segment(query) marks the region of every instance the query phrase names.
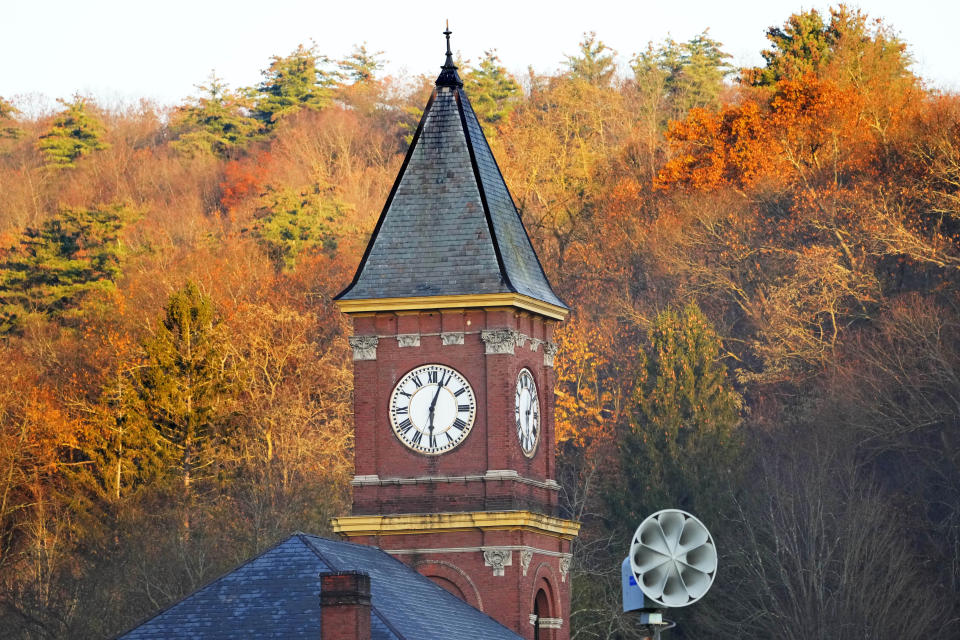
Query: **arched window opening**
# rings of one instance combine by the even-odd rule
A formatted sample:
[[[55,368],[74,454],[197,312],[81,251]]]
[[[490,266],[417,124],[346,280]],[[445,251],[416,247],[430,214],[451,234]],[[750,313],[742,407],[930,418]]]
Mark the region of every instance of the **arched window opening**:
[[[541,588],[537,593],[534,602],[534,640],[541,640],[541,617],[549,617],[550,612],[546,592]]]

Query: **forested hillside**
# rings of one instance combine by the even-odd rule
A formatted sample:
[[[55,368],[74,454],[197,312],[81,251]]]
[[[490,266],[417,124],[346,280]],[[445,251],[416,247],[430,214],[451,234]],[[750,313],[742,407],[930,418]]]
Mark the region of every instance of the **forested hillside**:
[[[671,506],[694,512],[712,529],[721,555],[716,585],[699,604],[677,613],[676,638],[922,638],[960,636],[960,96],[930,89],[912,72],[906,46],[889,26],[843,6],[828,13],[799,12],[768,31],[763,67],[738,70],[708,31],[686,42],[639,43],[628,68],[615,68],[613,52],[591,33],[554,75],[513,77],[492,50],[482,60],[460,61],[462,77],[549,278],[573,312],[559,333],[557,407],[558,463],[565,514],[584,523],[573,557],[573,638],[638,638],[620,614],[619,566],[633,529],[650,512]],[[266,61],[258,87],[228,87],[213,74],[175,109],[151,104],[106,108],[93,96],[67,97],[53,114],[28,118],[9,95],[0,100],[0,635],[13,638],[104,637],[117,633],[296,530],[329,535],[329,519],[348,510],[352,464],[351,363],[343,319],[330,299],[349,281],[397,172],[433,80],[383,77],[383,55],[359,46],[341,61],[304,47]]]

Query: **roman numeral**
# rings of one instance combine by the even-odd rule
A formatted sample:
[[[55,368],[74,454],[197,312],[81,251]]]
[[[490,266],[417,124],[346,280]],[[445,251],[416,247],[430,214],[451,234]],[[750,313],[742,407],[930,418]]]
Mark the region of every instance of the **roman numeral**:
[[[413,426],[409,419],[404,419],[397,427],[401,435],[405,435]]]
[[[468,412],[471,410],[471,406],[468,404],[461,404],[459,405],[458,406],[458,412]]]
[[[406,391],[400,390],[399,393],[404,396],[408,398],[412,397],[411,396],[411,394],[404,392]]]
[[[445,437],[446,436],[448,445],[454,441],[453,437],[448,433],[450,432],[444,432]]]
[[[436,436],[432,434],[429,437],[429,447],[434,450],[437,446]]]
[[[454,396],[458,397],[467,390],[465,389],[467,388],[463,387],[462,388],[455,392],[454,391]]]
[[[408,407],[397,407],[394,412],[398,415],[406,415],[408,412]]]
[[[432,370],[428,372],[428,382],[431,383],[437,383],[438,381],[438,371],[434,370]]]
[[[462,431],[466,426],[466,422],[459,418],[456,418],[452,426],[453,427],[458,429]]]
[[[418,431],[412,436],[411,440],[414,445],[419,446],[421,445],[422,438],[423,436],[423,432],[419,431]]]
[[[412,380],[415,385],[418,389],[422,387],[424,383],[421,380],[418,376],[419,375],[414,375],[411,380]]]

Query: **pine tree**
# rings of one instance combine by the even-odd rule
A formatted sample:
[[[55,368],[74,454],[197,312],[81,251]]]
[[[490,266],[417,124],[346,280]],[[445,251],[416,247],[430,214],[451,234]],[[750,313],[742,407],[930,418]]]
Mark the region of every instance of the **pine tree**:
[[[270,67],[262,73],[264,79],[257,89],[260,95],[256,103],[255,118],[271,126],[282,118],[305,108],[320,110],[329,105],[332,98],[332,87],[336,84],[337,78],[334,74],[318,69],[318,63],[328,62],[326,58],[317,55],[314,47],[305,48],[300,44],[297,49],[286,57],[273,56]]]
[[[332,252],[336,247],[336,224],[344,215],[347,205],[341,201],[329,190],[322,192],[318,186],[306,191],[296,191],[290,188],[280,189],[269,188],[261,199],[261,208],[258,212],[258,220],[253,230],[254,235],[265,249],[279,271],[292,269],[302,254],[317,251]]]
[[[585,81],[595,86],[602,87],[609,86],[616,69],[614,57],[617,53],[601,41],[597,40],[595,32],[587,32],[579,45],[580,51],[578,56],[566,56],[566,62],[571,76]]]
[[[355,45],[351,54],[337,63],[344,75],[355,84],[371,82],[375,79],[377,72],[383,69],[384,63],[382,59],[383,51],[369,52],[366,47],[366,43]]]
[[[184,528],[189,531],[190,515],[197,492],[197,484],[206,478],[214,461],[215,440],[221,417],[220,411],[228,396],[229,389],[225,367],[225,350],[213,302],[192,281],[170,296],[163,316],[151,337],[144,343],[145,361],[137,377],[136,385],[144,411],[171,462],[170,470],[177,481],[184,499]]]
[[[11,139],[15,139],[20,138],[23,134],[23,130],[16,125],[14,118],[19,111],[14,105],[0,97],[0,139],[6,138]]]
[[[47,132],[40,136],[38,147],[45,157],[47,165],[56,168],[73,168],[78,159],[95,151],[109,148],[109,144],[103,141],[104,128],[101,122],[89,112],[85,99],[78,96],[70,103],[57,100],[67,108],[56,117]]]
[[[201,92],[201,96],[191,98],[187,104],[178,108],[171,117],[171,128],[176,138],[172,144],[174,148],[188,156],[214,155],[226,156],[245,147],[259,136],[261,124],[249,114],[253,103],[249,96],[232,90],[212,72],[207,84],[196,86]]]
[[[487,50],[478,68],[469,70],[463,76],[464,87],[475,113],[482,124],[488,137],[494,136],[496,132],[495,128],[517,105],[522,95],[520,86],[512,76],[500,65],[500,61],[493,50]]]
[[[117,204],[93,209],[64,209],[37,228],[28,228],[20,242],[20,246],[0,267],[0,334],[18,329],[29,316],[35,314],[51,317],[68,318],[79,312],[86,301],[114,290],[126,250],[120,238],[123,227],[136,218],[137,212],[126,205]]]
[[[630,428],[620,439],[622,472],[619,485],[611,493],[614,508],[621,513],[623,522],[636,523],[657,509],[673,507],[701,513],[715,513],[729,483],[739,449],[735,435],[742,400],[732,387],[721,359],[721,341],[697,305],[691,304],[679,312],[668,310],[658,315],[650,331],[650,351],[644,374],[634,390],[634,405]]]

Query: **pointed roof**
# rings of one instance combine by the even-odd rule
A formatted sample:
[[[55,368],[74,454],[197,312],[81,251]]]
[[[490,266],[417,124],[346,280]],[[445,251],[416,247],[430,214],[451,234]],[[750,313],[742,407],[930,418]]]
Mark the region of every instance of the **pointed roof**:
[[[145,621],[120,637],[126,640],[141,640],[175,638],[229,639],[234,638],[322,638],[319,573],[333,571],[364,571],[371,578],[371,637],[375,640],[421,640],[459,638],[479,638],[501,640],[520,640],[518,635],[378,548],[297,533]]]
[[[343,312],[416,308],[509,305],[519,306],[562,320],[569,308],[554,294],[522,223],[519,214],[465,92],[450,51],[448,29],[446,59],[394,185],[352,283],[335,298]]]

